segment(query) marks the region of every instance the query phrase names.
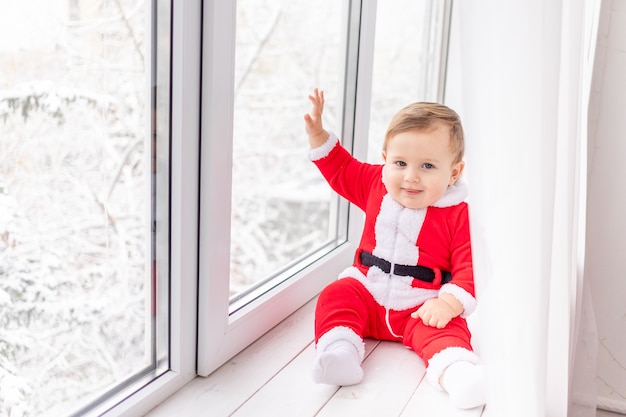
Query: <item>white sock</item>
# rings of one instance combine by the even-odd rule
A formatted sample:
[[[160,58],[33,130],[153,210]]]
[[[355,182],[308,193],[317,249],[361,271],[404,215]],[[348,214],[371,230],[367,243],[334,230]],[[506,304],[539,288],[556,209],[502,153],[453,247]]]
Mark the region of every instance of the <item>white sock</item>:
[[[312,375],[314,382],[342,386],[353,385],[359,383],[363,377],[363,372],[360,363],[360,357],[356,347],[350,342],[343,340],[339,340],[332,343],[322,352],[318,352],[312,368]]]
[[[444,372],[441,383],[443,388],[448,392],[452,404],[461,409],[470,409],[485,404],[486,400],[486,389],[484,371],[482,365],[478,365],[465,361],[458,361],[448,366]]]

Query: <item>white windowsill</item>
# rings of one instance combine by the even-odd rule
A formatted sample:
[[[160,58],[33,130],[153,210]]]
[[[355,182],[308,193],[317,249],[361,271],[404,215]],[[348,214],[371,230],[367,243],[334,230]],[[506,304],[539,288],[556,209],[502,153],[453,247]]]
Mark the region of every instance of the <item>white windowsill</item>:
[[[312,300],[257,341],[206,378],[197,377],[149,413],[148,417],[193,416],[282,416],[289,417],[358,415],[362,416],[422,416],[435,415],[445,417],[479,417],[482,413],[482,408],[464,411],[456,409],[449,403],[447,395],[434,389],[424,378],[424,363],[411,351],[397,343],[366,340],[366,358],[363,364],[365,375],[363,382],[355,386],[341,387],[313,384],[309,374],[309,367],[314,355],[313,315],[316,301]]]

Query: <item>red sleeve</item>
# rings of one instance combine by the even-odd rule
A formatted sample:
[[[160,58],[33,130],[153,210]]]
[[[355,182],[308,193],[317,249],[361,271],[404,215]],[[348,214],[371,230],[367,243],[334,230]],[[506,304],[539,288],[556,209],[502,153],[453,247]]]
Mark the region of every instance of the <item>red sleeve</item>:
[[[453,231],[450,244],[452,272],[452,283],[462,288],[473,296],[475,296],[470,234],[468,210],[467,204],[463,203],[459,212],[455,219],[455,224],[450,225]]]
[[[324,157],[313,161],[334,191],[363,210],[365,209],[369,192],[374,181],[381,181],[381,174],[382,166],[365,163],[361,162],[356,159],[337,141],[335,145],[329,153]]]

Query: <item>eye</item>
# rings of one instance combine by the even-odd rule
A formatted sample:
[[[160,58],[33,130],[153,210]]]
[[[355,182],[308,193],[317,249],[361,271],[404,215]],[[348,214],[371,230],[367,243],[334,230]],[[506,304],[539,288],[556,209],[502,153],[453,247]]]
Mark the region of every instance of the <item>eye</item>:
[[[422,163],[422,168],[428,169],[432,169],[435,168],[433,164],[429,163],[424,163],[423,165]]]
[[[403,167],[407,166],[406,162],[402,161],[396,161],[395,164],[396,166]]]

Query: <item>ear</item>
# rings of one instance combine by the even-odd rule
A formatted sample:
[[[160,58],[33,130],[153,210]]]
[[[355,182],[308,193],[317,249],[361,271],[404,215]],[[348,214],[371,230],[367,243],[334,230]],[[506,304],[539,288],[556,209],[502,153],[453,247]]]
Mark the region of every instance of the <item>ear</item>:
[[[384,149],[382,152],[382,157],[384,162],[386,162],[386,152]]]
[[[449,185],[454,185],[460,177],[463,171],[465,165],[464,161],[461,161],[453,165],[450,178]]]

